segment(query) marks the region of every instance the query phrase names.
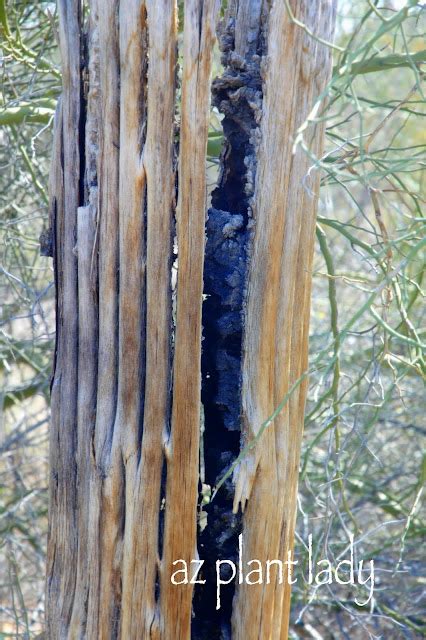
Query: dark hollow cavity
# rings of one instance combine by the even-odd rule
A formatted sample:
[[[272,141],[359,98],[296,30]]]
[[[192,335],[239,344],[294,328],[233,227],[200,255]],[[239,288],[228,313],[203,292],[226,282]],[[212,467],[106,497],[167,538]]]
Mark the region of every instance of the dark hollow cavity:
[[[258,138],[262,103],[261,61],[264,50],[263,20],[256,19],[257,31],[248,42],[244,59],[235,52],[235,15],[229,15],[220,27],[219,40],[222,53],[223,75],[214,80],[212,88],[213,103],[224,116],[222,123],[225,140],[220,160],[220,174],[217,187],[212,194],[212,206],[208,213],[204,273],[203,335],[202,370],[202,399],[205,417],[204,446],[205,482],[214,487],[238,455],[240,450],[241,394],[241,365],[244,304],[252,222],[251,210],[256,168],[256,142]],[[195,588],[192,633],[194,639],[224,640],[231,637],[231,616],[235,582],[221,588],[221,608],[216,611],[216,561],[224,558],[238,563],[238,537],[241,532],[242,517],[232,512],[234,488],[230,477],[221,488],[212,503],[203,508],[207,513],[207,525],[199,535],[198,544],[199,555],[204,562],[199,579],[207,580],[205,584]]]

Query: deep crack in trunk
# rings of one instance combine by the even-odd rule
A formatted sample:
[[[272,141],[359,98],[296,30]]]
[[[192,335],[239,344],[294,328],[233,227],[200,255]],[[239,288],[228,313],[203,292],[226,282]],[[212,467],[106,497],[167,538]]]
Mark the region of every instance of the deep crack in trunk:
[[[204,292],[207,296],[203,306],[202,400],[205,414],[204,448],[205,466],[205,482],[213,487],[239,454],[241,433],[241,367],[245,293],[253,218],[251,206],[254,190],[256,167],[256,144],[258,140],[262,106],[262,88],[261,67],[265,49],[265,23],[261,1],[250,2],[245,13],[232,3],[219,31],[219,41],[224,69],[224,74],[212,83],[213,104],[224,116],[222,123],[225,141],[220,160],[220,174],[217,187],[214,191],[206,225],[206,248],[204,270]],[[199,554],[205,562],[202,572],[207,584],[196,591],[194,604],[195,614],[193,638],[231,638],[230,624],[234,587],[232,583],[222,589],[220,610],[216,612],[216,586],[215,561],[222,558],[235,561],[238,553],[238,536],[241,531],[241,514],[234,514],[232,509],[234,493],[232,478],[228,478],[211,504],[203,507],[207,514],[207,525],[199,537]]]

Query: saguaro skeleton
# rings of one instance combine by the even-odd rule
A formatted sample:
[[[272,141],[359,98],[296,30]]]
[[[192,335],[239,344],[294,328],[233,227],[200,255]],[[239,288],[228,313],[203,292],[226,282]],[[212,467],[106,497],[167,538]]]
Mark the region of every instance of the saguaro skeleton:
[[[57,110],[50,188],[50,217],[57,296],[57,338],[52,389],[49,532],[47,578],[47,634],[50,639],[133,639],[246,638],[287,638],[290,597],[288,584],[230,585],[223,594],[223,607],[216,611],[213,580],[214,560],[235,557],[239,532],[244,532],[244,559],[285,559],[293,544],[299,458],[306,390],[305,378],[207,508],[207,526],[201,532],[198,522],[201,500],[199,462],[201,422],[203,426],[204,483],[213,487],[243,449],[252,443],[263,424],[307,369],[309,311],[318,175],[309,171],[310,160],[299,148],[294,152],[295,135],[324,89],[330,69],[329,49],[322,41],[333,38],[334,0],[229,0],[217,32],[225,72],[213,82],[213,102],[223,114],[224,139],[220,177],[207,218],[205,163],[210,111],[210,84],[220,0],[184,0],[181,80],[178,79],[178,9],[174,0],[87,0],[87,12],[78,0],[58,0],[64,90]],[[206,561],[195,585],[171,583],[175,560],[190,562],[199,556]],[[307,129],[311,148],[319,155],[324,133],[321,125]],[[172,285],[172,266],[177,264],[177,285]]]

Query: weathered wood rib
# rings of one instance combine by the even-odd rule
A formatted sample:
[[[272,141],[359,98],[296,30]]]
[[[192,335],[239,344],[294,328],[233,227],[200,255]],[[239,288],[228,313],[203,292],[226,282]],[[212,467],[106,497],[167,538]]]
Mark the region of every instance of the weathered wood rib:
[[[119,438],[123,459],[125,478],[125,522],[122,575],[123,586],[121,606],[121,637],[127,639],[139,637],[147,638],[150,625],[146,625],[142,611],[149,595],[137,583],[140,576],[146,576],[149,567],[156,566],[155,537],[153,548],[140,548],[147,540],[147,523],[139,511],[142,500],[138,473],[145,378],[146,252],[146,173],[142,161],[142,151],[145,138],[147,100],[146,96],[147,36],[146,3],[139,0],[121,0],[120,5],[120,67],[121,71],[120,128],[120,304],[119,341],[119,383],[116,431]]]
[[[276,407],[302,373],[300,336],[304,325],[301,282],[306,281],[308,260],[307,251],[313,252],[313,245],[308,243],[302,244],[304,231],[315,226],[316,204],[307,173],[310,164],[305,154],[299,150],[292,158],[285,209],[284,231],[280,270],[280,287],[282,298],[277,311],[277,327],[275,357],[275,389],[274,402]],[[301,441],[303,430],[303,415],[299,416],[297,411],[300,387],[291,397],[276,421],[276,448],[278,452],[278,485],[286,488],[278,496],[278,506],[282,514],[278,557],[286,560],[288,551],[292,551],[297,499],[297,482]],[[304,32],[298,68],[299,72],[296,98],[297,110],[294,122],[295,130],[301,126],[308,116],[315,99],[324,87],[317,92],[313,78],[321,69],[317,42]],[[288,619],[291,589],[286,576],[284,586],[275,585],[274,607],[281,617],[277,622],[283,638],[288,636]],[[321,18],[321,6],[307,6],[302,18],[309,28],[314,28],[316,19]],[[309,129],[310,142],[314,145],[318,132],[314,129],[313,134]]]
[[[304,175],[302,191],[299,179],[292,192],[294,204],[289,204],[288,208],[296,206],[299,194],[301,198],[298,242],[296,247],[297,255],[293,254],[296,266],[294,290],[292,304],[292,320],[290,341],[291,357],[288,375],[290,386],[308,370],[309,336],[309,325],[311,304],[312,270],[314,251],[316,220],[320,182],[320,173],[317,168],[307,175],[306,156],[299,150],[295,157],[294,175]],[[288,429],[289,439],[286,449],[290,453],[283,486],[289,486],[289,492],[284,492],[284,505],[286,509],[283,521],[288,522],[287,537],[282,534],[279,557],[287,558],[288,551],[293,552],[297,508],[297,495],[301,445],[303,433],[306,397],[308,389],[308,378],[305,378],[289,401]],[[331,50],[317,42],[313,42],[309,35],[305,33],[306,49],[312,53],[303,59],[301,74],[310,87],[308,103],[305,92],[302,97],[304,111],[311,109],[314,99],[322,94],[330,76],[332,67]],[[336,1],[320,0],[318,8],[309,7],[305,23],[312,32],[316,32],[317,24],[321,25],[322,37],[327,41],[332,41],[334,33]],[[316,157],[321,157],[324,143],[325,122],[322,121],[304,131],[305,141]],[[286,582],[284,586],[282,607],[281,640],[287,640],[290,614],[291,596],[291,586]],[[275,403],[282,397],[283,388],[281,382],[281,388],[277,386]],[[281,348],[277,344],[277,360]],[[291,241],[291,234],[287,233],[287,239]],[[303,166],[297,166],[297,161],[301,162]],[[286,321],[283,315],[282,322]]]
[[[63,115],[61,98],[56,109],[53,142],[53,151],[49,180],[49,193],[50,223],[52,231],[52,243],[55,283],[57,293],[56,306],[56,339],[51,388],[51,409],[49,463],[49,525],[48,532],[46,597],[47,601],[63,586],[60,582],[61,570],[67,554],[63,547],[57,560],[56,556],[60,533],[58,517],[63,517],[61,505],[59,501],[63,496],[63,492],[60,488],[59,481],[64,476],[59,474],[60,448],[61,444],[60,435],[60,413],[61,409],[60,396],[62,346],[59,339],[63,324],[63,308],[62,301],[63,289],[62,242],[64,222],[63,159]],[[61,612],[56,603],[48,612],[46,619],[48,633],[51,629],[56,631],[61,619]],[[57,568],[58,559],[61,565]]]
[[[119,61],[117,11],[118,5],[117,0],[105,0],[99,12],[99,36],[100,110],[98,167],[99,195],[98,231],[99,235],[99,343],[97,420],[94,443],[96,454],[96,462],[101,474],[106,475],[109,469],[117,393],[118,349],[118,215],[119,133]]]
[[[167,640],[174,638],[188,640],[190,636],[193,586],[189,584],[177,587],[169,581],[174,569],[173,562],[181,557],[191,566],[191,559],[197,557],[196,541],[199,470],[200,401],[201,387],[201,311],[203,284],[203,264],[205,237],[206,191],[205,161],[207,142],[210,100],[210,80],[216,21],[219,4],[218,0],[186,0],[184,17],[182,99],[181,116],[179,171],[179,197],[177,211],[178,272],[174,362],[173,367],[173,399],[170,441],[167,445],[167,472],[165,526],[160,581],[161,637]]]
[[[91,455],[96,416],[98,325],[97,256],[95,250],[98,208],[97,166],[99,110],[99,80],[98,15],[97,1],[93,0],[91,8],[88,37],[88,67],[86,71],[86,84],[83,78],[83,86],[88,90],[86,99],[85,146],[84,206],[77,208],[77,242],[76,247],[78,267],[79,340],[78,363],[77,455],[76,459],[78,503],[78,552],[76,589],[69,631],[69,638],[84,638],[87,620],[87,602],[89,589],[88,552],[91,533],[89,526],[89,519],[91,499],[91,479],[94,462]]]
[[[96,233],[96,202],[78,208],[77,223],[79,330],[78,370],[79,374],[77,424],[77,476],[76,483],[78,495],[77,513],[78,517],[78,553],[76,587],[69,632],[69,638],[84,638],[87,611],[86,606],[89,588],[88,575],[88,558],[87,553],[90,534],[88,524],[89,520],[90,498],[91,458],[88,454],[94,430],[96,410],[97,352],[97,296],[93,286],[94,269],[93,256],[93,249]]]
[[[75,589],[78,533],[76,517],[77,509],[75,457],[77,445],[75,426],[77,417],[77,388],[78,310],[77,287],[77,261],[73,251],[76,239],[76,220],[80,186],[80,138],[79,134],[80,118],[80,3],[76,0],[59,0],[60,29],[59,33],[63,70],[62,125],[57,131],[57,135],[63,137],[63,146],[56,144],[54,161],[59,165],[53,169],[53,197],[56,209],[55,250],[55,268],[60,295],[57,311],[56,365],[52,387],[52,419],[50,465],[51,470],[49,519],[47,600],[51,603],[46,624],[51,637],[64,638],[70,619]],[[65,178],[62,185],[61,164]]]
[[[90,577],[86,637],[91,638],[108,638],[117,631],[110,626],[117,624],[121,593],[120,559],[121,515],[122,478],[112,446],[117,394],[118,339],[118,181],[119,141],[119,80],[117,0],[105,0],[99,7],[98,27],[99,33],[99,147],[97,168],[99,188],[97,243],[98,255],[98,286],[99,290],[97,408],[95,429],[91,447],[93,452],[89,522],[90,531],[88,572]]]
[[[167,434],[170,410],[171,364],[171,282],[172,242],[175,196],[174,157],[174,124],[177,45],[176,4],[173,0],[160,4],[149,0],[144,3],[132,3],[123,19],[127,26],[128,45],[122,42],[123,65],[134,75],[126,78],[123,87],[123,107],[132,111],[122,115],[131,126],[128,131],[130,150],[128,161],[137,167],[137,172],[127,184],[124,174],[129,166],[123,157],[123,202],[130,189],[135,205],[134,225],[141,224],[146,206],[146,230],[137,249],[138,257],[125,256],[127,243],[123,244],[123,260],[128,261],[129,280],[135,276],[135,262],[140,265],[139,284],[146,297],[146,309],[142,312],[137,290],[130,286],[129,297],[123,306],[123,317],[137,303],[139,311],[135,310],[140,325],[144,325],[146,314],[145,389],[141,391],[143,422],[142,442],[136,427],[138,422],[134,416],[134,428],[123,443],[123,454],[126,466],[126,516],[123,566],[122,639],[157,638],[159,633],[159,618],[156,599],[159,539],[159,521],[164,443]],[[123,402],[134,402],[135,383],[142,378],[135,369],[133,377],[129,374],[127,398],[123,395]],[[134,245],[137,230],[129,226],[127,241]],[[126,329],[127,336],[143,335],[130,325]],[[148,55],[148,85],[144,85],[146,73],[144,59]],[[132,32],[135,24],[139,25],[139,36]],[[135,144],[143,144],[142,154]],[[121,147],[123,153],[126,142],[122,140]],[[146,205],[143,200],[146,187]],[[121,366],[127,367],[124,358]]]
[[[304,122],[315,99],[324,89],[330,67],[319,44],[291,21],[284,4],[276,1],[271,7],[264,88],[264,97],[254,203],[255,230],[249,275],[242,376],[243,425],[245,444],[252,439],[307,366],[307,332],[309,313],[308,297],[316,208],[316,200],[303,182],[309,167],[309,161],[300,148],[294,155],[292,150],[297,128]],[[244,560],[256,558],[264,563],[268,559],[280,558],[284,561],[293,544],[300,444],[302,435],[305,385],[266,430],[254,450],[241,465],[236,474],[235,508],[247,505],[243,520]],[[278,577],[269,585],[239,585],[233,611],[233,635],[236,639],[287,638],[290,589],[284,584],[278,585]],[[297,18],[316,30],[317,36],[330,38],[334,17],[334,2],[325,0],[308,3],[303,0],[290,3]],[[315,136],[320,138],[324,131],[317,129]]]

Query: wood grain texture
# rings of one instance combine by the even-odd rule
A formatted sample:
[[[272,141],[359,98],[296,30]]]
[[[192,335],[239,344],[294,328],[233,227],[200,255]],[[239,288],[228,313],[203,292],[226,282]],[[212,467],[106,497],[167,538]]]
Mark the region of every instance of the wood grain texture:
[[[176,106],[178,49],[177,0],[90,0],[84,26],[78,0],[59,0],[63,93],[56,119],[50,187],[50,209],[57,297],[57,338],[52,397],[47,605],[47,637],[51,640],[154,640],[190,640],[193,585],[173,585],[170,580],[177,558],[190,564],[197,556],[203,274],[206,207],[206,154],[210,106],[210,82],[219,0],[186,0],[184,6],[183,57],[180,111]],[[298,377],[306,370],[312,260],[318,175],[306,178],[309,162],[301,152],[291,153],[295,134],[325,84],[330,67],[327,49],[290,21],[284,5],[276,0],[229,0],[229,16],[235,17],[228,57],[230,72],[221,86],[236,123],[238,108],[250,108],[241,120],[251,158],[240,157],[246,219],[255,219],[245,316],[242,397],[245,442],[249,442]],[[304,382],[236,474],[235,506],[244,505],[244,558],[285,558],[293,543],[298,469],[306,387]],[[233,610],[233,638],[287,638],[290,592],[276,584],[238,588]],[[332,38],[334,0],[292,0],[293,13],[321,37]],[[174,242],[178,250],[176,313],[173,319],[171,282]],[[308,140],[319,154],[324,130],[319,125]],[[266,58],[262,62],[264,27],[270,16]],[[87,47],[80,45],[87,30]]]
[[[90,499],[92,461],[87,452],[93,437],[96,414],[97,350],[97,293],[93,286],[93,282],[96,277],[93,255],[93,250],[96,234],[96,222],[97,210],[96,201],[77,209],[77,238],[79,326],[78,369],[79,380],[77,402],[77,449],[76,462],[77,472],[76,485],[78,494],[77,501],[78,527],[78,548],[76,586],[69,632],[70,637],[82,637],[86,626],[86,605],[89,589],[87,551],[91,534],[89,527]]]
[[[93,463],[90,451],[95,429],[97,396],[98,336],[98,306],[96,241],[98,213],[97,161],[99,146],[98,128],[99,124],[99,40],[97,0],[93,0],[91,10],[88,37],[89,55],[86,84],[87,95],[86,102],[85,144],[85,165],[84,188],[86,205],[77,209],[77,240],[75,250],[77,254],[78,278],[78,318],[79,346],[78,350],[77,433],[77,455],[76,459],[77,475],[78,549],[76,586],[69,632],[69,636],[78,638],[84,636],[87,623],[87,603],[90,582],[88,549],[91,542],[92,533],[89,525]]]
[[[126,468],[126,518],[123,565],[123,609],[122,638],[159,638],[160,616],[156,592],[159,557],[159,524],[164,444],[169,425],[171,372],[171,274],[173,223],[175,202],[174,139],[175,83],[177,48],[176,3],[172,0],[160,4],[149,0],[143,6],[139,2],[138,15],[123,7],[123,21],[127,28],[127,45],[122,42],[122,66],[126,71],[126,92],[122,94],[123,126],[128,137],[122,141],[123,159],[123,205],[133,189],[134,213],[130,216],[126,239],[123,243],[123,261],[127,262],[126,272],[128,279],[121,304],[127,344],[127,355],[123,354],[121,368],[125,368],[130,358],[130,367],[127,371],[122,400],[124,415],[123,426],[133,424],[134,428],[128,432],[123,441],[123,452]],[[138,51],[134,25],[139,22],[139,34],[146,28],[148,67],[147,87],[132,92],[147,72],[137,61],[143,59]],[[132,338],[144,341],[144,387],[135,357],[140,347],[131,343]],[[137,402],[138,379],[140,400],[139,415],[128,415]],[[137,174],[125,176],[129,166],[136,166]],[[139,229],[146,209],[146,230]],[[140,264],[140,273],[135,272],[135,264]],[[138,105],[143,105],[142,112],[138,114]],[[126,147],[131,150],[126,160]],[[143,301],[138,289],[145,295]],[[140,566],[134,562],[140,558]]]
[[[97,164],[98,185],[98,288],[99,292],[98,343],[97,407],[95,428],[92,443],[94,462],[91,484],[91,500],[89,520],[91,535],[89,554],[89,570],[91,578],[89,588],[87,636],[105,638],[115,631],[111,621],[117,624],[121,593],[120,575],[121,503],[122,482],[116,456],[112,446],[117,397],[118,331],[118,216],[119,108],[119,80],[117,0],[107,0],[99,5],[98,27],[99,33],[99,148]]]
[[[178,278],[177,287],[177,305],[173,370],[173,400],[170,441],[167,445],[167,476],[165,525],[160,584],[160,599],[162,618],[162,638],[178,637],[185,640],[190,638],[192,598],[193,584],[177,587],[169,581],[174,570],[173,561],[183,558],[191,567],[191,559],[198,558],[196,545],[199,468],[200,403],[201,389],[201,306],[202,302],[206,204],[206,168],[205,164],[210,106],[210,80],[216,19],[219,6],[218,0],[188,0],[185,4],[183,44],[183,64],[179,170],[179,197],[177,209]]]
[[[255,437],[262,424],[274,411],[307,367],[307,335],[309,320],[309,299],[318,180],[308,187],[306,180],[310,161],[300,148],[293,152],[296,131],[304,123],[316,99],[324,89],[331,67],[326,49],[292,22],[283,3],[274,2],[270,12],[260,143],[253,209],[255,228],[249,273],[242,375],[243,431],[246,445]],[[306,385],[301,386],[274,421],[268,426],[255,448],[237,469],[235,507],[246,507],[243,526],[244,551],[243,559],[286,559],[293,546],[299,461]],[[287,638],[290,591],[286,577],[281,586],[277,575],[270,585],[239,585],[233,611],[233,638]],[[294,15],[322,38],[331,39],[334,25],[334,2],[325,0],[309,3],[301,0],[291,3]],[[323,129],[317,128],[313,142],[316,151],[321,147]]]
[[[53,238],[53,258],[56,293],[56,339],[51,386],[51,415],[49,439],[49,524],[48,529],[46,599],[49,603],[64,586],[59,580],[58,570],[56,566],[56,549],[60,532],[59,517],[65,518],[60,510],[59,470],[60,450],[61,443],[59,430],[60,426],[60,377],[61,365],[57,363],[61,356],[60,334],[63,315],[62,304],[63,289],[62,264],[62,249],[60,245],[63,234],[63,220],[64,203],[63,180],[63,165],[61,159],[63,152],[63,121],[62,98],[60,98],[56,111],[53,139],[53,150],[49,180],[49,215]],[[48,633],[60,624],[61,612],[58,608],[58,602],[56,601],[47,613],[46,620]],[[65,550],[62,550],[62,562],[66,562]]]
[[[80,3],[76,0],[59,0],[58,5],[60,20],[59,38],[63,69],[62,125],[58,131],[55,147],[53,188],[51,199],[55,200],[56,213],[55,246],[55,267],[57,286],[61,293],[58,298],[57,315],[56,363],[52,388],[52,420],[50,466],[50,488],[47,597],[51,602],[47,620],[47,627],[51,637],[63,638],[70,620],[75,589],[78,539],[76,474],[75,459],[77,444],[75,426],[77,418],[78,332],[77,260],[73,250],[76,242],[76,223],[79,200],[80,152],[79,142],[80,106],[80,63],[79,59],[80,43]],[[60,185],[62,168],[64,180]]]

